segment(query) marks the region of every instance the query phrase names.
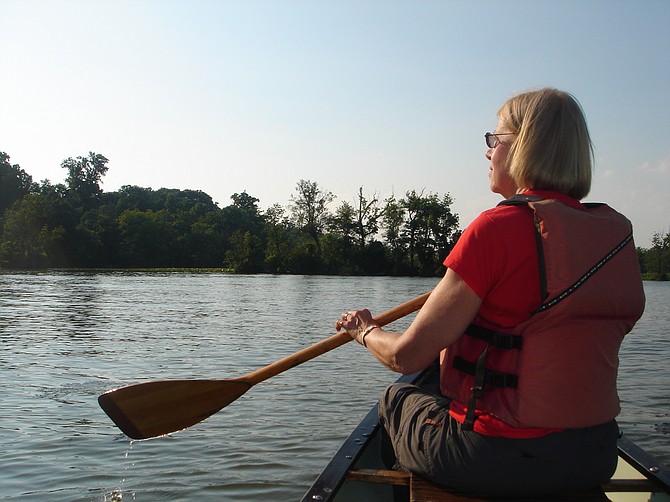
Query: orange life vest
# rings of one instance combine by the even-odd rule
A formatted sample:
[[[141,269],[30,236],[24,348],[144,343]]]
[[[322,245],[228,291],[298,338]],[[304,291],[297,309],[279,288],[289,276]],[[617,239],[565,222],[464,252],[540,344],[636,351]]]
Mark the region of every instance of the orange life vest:
[[[543,200],[536,196],[522,195],[502,203],[528,205],[534,212],[544,301],[529,319],[507,333],[499,333],[473,326],[441,355],[441,384],[443,393],[468,406],[465,428],[472,427],[475,409],[491,414],[513,427],[578,428],[605,423],[619,414],[620,406],[616,386],[619,347],[623,339],[643,313],[645,300],[639,266],[632,238],[632,226],[625,217],[604,204],[586,205],[586,210],[575,209],[555,200]]]

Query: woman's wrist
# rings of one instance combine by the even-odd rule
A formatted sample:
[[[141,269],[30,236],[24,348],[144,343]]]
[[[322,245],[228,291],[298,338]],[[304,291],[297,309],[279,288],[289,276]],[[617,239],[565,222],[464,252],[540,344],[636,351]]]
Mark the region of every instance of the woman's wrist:
[[[366,336],[370,333],[375,329],[379,329],[381,328],[377,325],[370,325],[363,331],[360,337],[360,342],[363,346],[367,348],[367,345],[365,340]]]

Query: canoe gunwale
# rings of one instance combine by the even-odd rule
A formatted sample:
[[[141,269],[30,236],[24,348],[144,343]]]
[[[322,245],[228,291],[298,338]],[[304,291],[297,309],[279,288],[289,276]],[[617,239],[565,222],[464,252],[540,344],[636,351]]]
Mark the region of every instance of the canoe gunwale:
[[[304,496],[301,502],[330,502],[336,495],[346,478],[347,474],[358,460],[380,425],[378,415],[378,404],[377,402],[345,441]],[[400,383],[418,383],[424,375],[428,374],[431,368],[411,375],[402,376],[396,381]]]
[[[622,433],[618,441],[618,446],[619,456],[631,466],[645,477],[658,486],[660,490],[670,494],[670,469],[662,464],[654,457],[641,448],[628,438]]]

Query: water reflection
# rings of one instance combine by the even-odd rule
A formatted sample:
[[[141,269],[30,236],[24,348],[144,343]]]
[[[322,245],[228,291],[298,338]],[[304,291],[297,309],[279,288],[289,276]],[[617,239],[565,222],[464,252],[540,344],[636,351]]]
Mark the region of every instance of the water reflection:
[[[645,282],[645,293],[647,297],[647,305],[644,315],[630,334],[625,337],[620,354],[620,366],[618,382],[621,400],[622,411],[618,419],[621,429],[642,446],[652,452],[666,463],[670,463],[670,436],[667,428],[662,425],[670,422],[670,392],[667,387],[668,375],[670,375],[670,340],[667,335],[667,328],[670,324],[670,282]]]
[[[45,273],[0,275],[0,366],[3,376],[0,382],[0,442],[11,447],[0,450],[0,498],[28,500],[153,500],[162,498],[200,500],[298,500],[328,459],[394,377],[358,346],[351,343],[262,383],[221,412],[190,429],[165,438],[129,443],[97,406],[96,397],[107,389],[132,383],[165,378],[221,378],[242,376],[333,334],[332,322],[343,309],[366,305],[376,314],[432,289],[435,279],[268,276],[228,276],[223,274]],[[670,284],[646,284],[649,307],[642,322],[624,343],[620,384],[623,408],[621,423],[628,434],[668,462],[670,455],[667,379],[670,349],[665,332],[670,320]],[[399,331],[409,323],[407,319],[394,323]]]

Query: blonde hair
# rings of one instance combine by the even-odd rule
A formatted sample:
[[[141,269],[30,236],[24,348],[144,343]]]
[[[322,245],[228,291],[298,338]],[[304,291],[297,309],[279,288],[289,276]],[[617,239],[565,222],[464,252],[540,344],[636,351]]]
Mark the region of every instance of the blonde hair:
[[[517,95],[506,102],[497,113],[509,130],[517,135],[509,151],[509,165],[510,175],[520,188],[557,191],[581,200],[590,192],[593,164],[593,148],[582,108],[571,94],[554,89],[546,88]]]

